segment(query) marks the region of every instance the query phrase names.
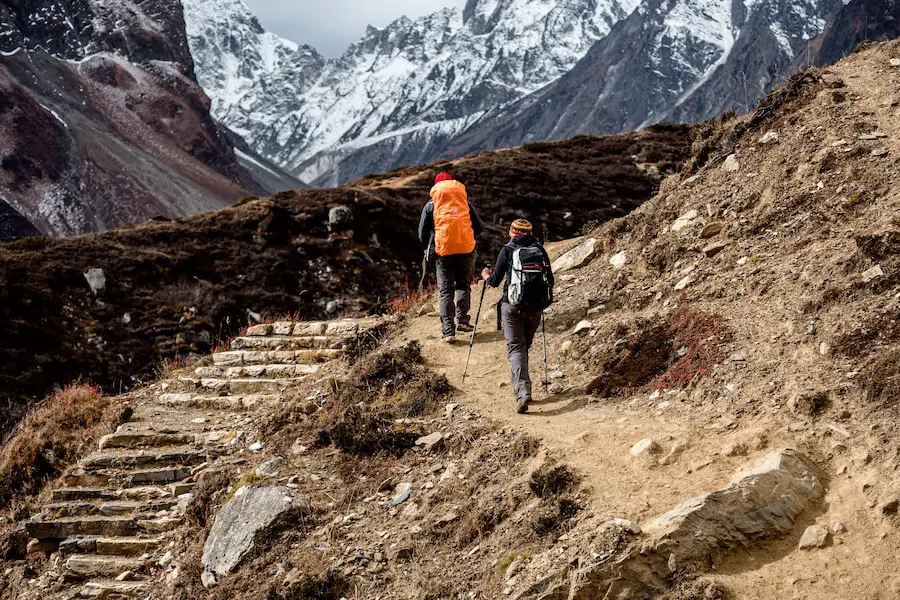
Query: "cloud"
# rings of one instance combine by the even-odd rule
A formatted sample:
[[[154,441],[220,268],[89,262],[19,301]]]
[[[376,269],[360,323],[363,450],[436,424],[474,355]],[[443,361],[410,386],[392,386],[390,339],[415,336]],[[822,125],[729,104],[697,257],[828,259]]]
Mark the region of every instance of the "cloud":
[[[295,42],[311,45],[327,56],[338,56],[353,42],[362,37],[368,24],[382,28],[403,15],[412,18],[428,14],[447,6],[463,6],[466,0],[245,0],[265,28]]]

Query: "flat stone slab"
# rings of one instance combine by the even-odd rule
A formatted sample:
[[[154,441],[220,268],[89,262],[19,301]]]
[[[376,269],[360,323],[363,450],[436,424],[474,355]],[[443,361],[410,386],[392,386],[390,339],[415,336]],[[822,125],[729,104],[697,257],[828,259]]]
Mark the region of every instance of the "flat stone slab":
[[[199,367],[195,370],[195,374],[202,378],[224,378],[229,379],[252,378],[288,378],[314,374],[319,371],[320,366],[316,364],[274,364],[270,365],[260,365]]]
[[[158,466],[173,466],[178,465],[191,466],[203,463],[207,460],[207,452],[185,447],[180,449],[166,450],[143,450],[120,452],[122,451],[103,451],[91,454],[80,461],[80,465],[86,469],[119,468],[128,468]]]
[[[104,436],[100,441],[99,446],[101,450],[113,448],[122,448],[135,449],[145,447],[179,446],[189,444],[193,441],[193,436],[189,434],[175,434],[161,433],[150,431],[145,432],[133,431],[125,431],[111,434]]]
[[[202,560],[204,585],[215,585],[217,578],[233,571],[254,547],[268,532],[309,512],[310,506],[306,499],[287,487],[241,487],[233,497],[218,513],[205,543]]]
[[[265,404],[277,404],[282,398],[276,394],[254,394],[219,396],[196,394],[164,394],[159,396],[159,401],[167,406],[176,407],[209,408],[224,410],[237,410],[248,409]]]
[[[341,340],[324,336],[281,336],[259,337],[246,336],[236,338],[231,342],[230,347],[232,351],[251,350],[274,351],[326,349],[332,344]]]
[[[282,364],[310,364],[332,360],[342,356],[344,350],[315,348],[317,349],[287,350],[239,350],[217,353],[213,354],[213,361],[218,366],[236,366]]]
[[[80,593],[80,597],[93,598],[109,598],[136,597],[150,588],[150,582],[146,581],[122,582],[111,580],[96,580],[85,583]]]
[[[76,517],[44,522],[29,521],[25,523],[26,530],[30,537],[40,539],[54,539],[61,540],[78,536],[102,536],[106,537],[133,536],[140,532],[137,523],[129,517]]]
[[[558,258],[552,265],[552,269],[554,273],[560,273],[576,269],[586,265],[596,256],[598,249],[598,241],[594,238],[588,238],[578,246]]]
[[[77,487],[67,487],[54,490],[51,493],[51,501],[56,503],[61,502],[67,502],[83,500],[110,500],[116,498],[116,494],[109,490],[99,488]]]
[[[293,385],[300,384],[304,380],[300,378],[201,378],[190,381],[206,389],[240,395],[246,395],[267,392],[281,391]]]
[[[72,555],[66,562],[65,566],[67,574],[84,579],[99,578],[114,578],[126,571],[137,573],[146,572],[149,568],[150,562],[137,558],[91,555]]]

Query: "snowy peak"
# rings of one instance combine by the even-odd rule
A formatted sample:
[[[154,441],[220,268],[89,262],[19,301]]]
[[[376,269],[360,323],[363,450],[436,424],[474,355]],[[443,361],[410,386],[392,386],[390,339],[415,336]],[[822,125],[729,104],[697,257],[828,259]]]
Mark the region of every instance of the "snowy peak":
[[[211,11],[204,0],[184,0],[189,37],[201,81],[212,98],[214,115],[244,138],[254,150],[295,171],[302,179],[327,185],[347,181],[372,170],[382,170],[440,153],[446,142],[495,109],[513,103],[551,83],[570,70],[611,27],[635,8],[636,0],[472,0],[462,11],[447,8],[413,20],[401,17],[384,28],[372,27],[338,59],[323,60],[310,50],[289,56],[286,43],[278,46],[285,58],[264,65],[262,48],[278,43],[254,26],[255,20],[240,0],[218,0]]]
[[[185,10],[185,22],[187,33],[191,41],[191,52],[202,59],[203,66],[197,73],[199,82],[213,101],[212,112],[216,114],[224,110],[224,98],[237,100],[261,79],[278,72],[298,57],[298,53],[314,64],[321,63],[322,59],[313,49],[306,47],[301,51],[298,45],[263,29],[258,20],[242,0],[181,0]]]

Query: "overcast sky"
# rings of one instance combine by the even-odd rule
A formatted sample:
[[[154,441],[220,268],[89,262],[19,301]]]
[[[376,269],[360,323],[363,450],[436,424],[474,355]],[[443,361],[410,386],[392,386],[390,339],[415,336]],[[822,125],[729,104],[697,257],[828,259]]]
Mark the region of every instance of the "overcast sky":
[[[413,18],[427,14],[446,6],[463,6],[466,0],[244,0],[267,29],[298,43],[311,45],[326,56],[339,56],[351,42],[359,39],[364,34],[367,24],[383,27],[403,15]]]

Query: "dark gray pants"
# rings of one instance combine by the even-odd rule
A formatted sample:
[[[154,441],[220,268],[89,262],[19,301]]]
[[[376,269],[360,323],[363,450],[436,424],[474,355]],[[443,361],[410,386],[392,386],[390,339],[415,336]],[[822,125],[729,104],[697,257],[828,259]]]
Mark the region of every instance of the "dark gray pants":
[[[436,272],[440,298],[440,310],[442,325],[442,335],[446,336],[456,334],[456,323],[465,324],[470,323],[471,286],[475,273],[475,252],[467,254],[438,256],[436,262]]]
[[[528,352],[541,325],[542,312],[522,311],[509,303],[503,302],[501,309],[501,315],[504,334],[507,342],[508,357],[510,364],[512,390],[517,400],[530,399],[532,391],[532,384],[529,372],[529,359]]]

